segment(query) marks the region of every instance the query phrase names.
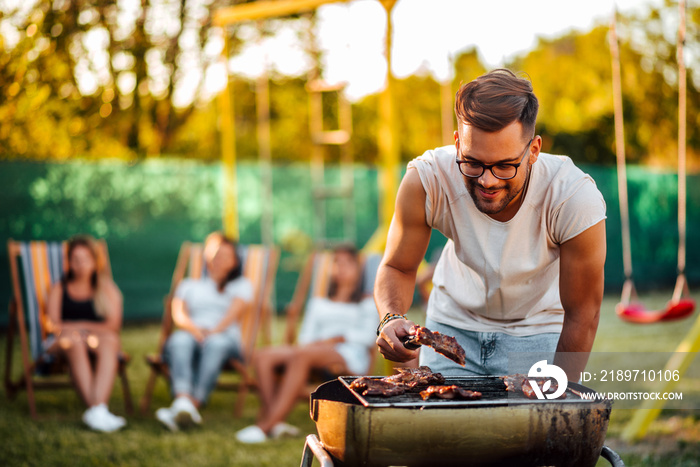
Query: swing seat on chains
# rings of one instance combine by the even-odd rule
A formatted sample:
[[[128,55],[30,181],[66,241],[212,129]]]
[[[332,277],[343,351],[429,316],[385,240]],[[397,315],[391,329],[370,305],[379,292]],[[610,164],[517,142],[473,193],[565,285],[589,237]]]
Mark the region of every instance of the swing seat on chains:
[[[642,304],[638,302],[629,303],[629,304],[620,303],[616,306],[615,310],[618,317],[625,321],[633,323],[644,324],[679,320],[687,317],[693,313],[695,308],[695,300],[683,298],[679,300],[670,300],[663,310],[649,310]]]

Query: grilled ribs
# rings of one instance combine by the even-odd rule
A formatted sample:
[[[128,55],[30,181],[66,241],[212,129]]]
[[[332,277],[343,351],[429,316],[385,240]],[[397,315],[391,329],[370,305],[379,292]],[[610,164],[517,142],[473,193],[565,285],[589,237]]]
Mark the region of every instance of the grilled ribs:
[[[543,389],[544,385],[548,380],[547,378],[533,377],[531,378],[524,374],[515,374],[503,376],[501,378],[506,386],[506,391],[511,392],[521,393],[530,399],[537,399],[537,396],[529,382],[530,379],[534,379],[544,395],[545,391]],[[545,393],[553,393],[557,391],[558,385],[556,381],[552,380],[551,385]],[[562,394],[559,398],[565,398],[566,394]]]
[[[430,386],[426,389],[420,392],[420,394],[423,400],[427,400],[431,397],[434,397],[444,399],[454,399],[477,400],[482,397],[482,392],[467,390],[455,385],[445,385],[443,386]]]
[[[466,360],[466,355],[464,350],[454,337],[447,336],[437,332],[433,332],[426,328],[421,326],[414,326],[413,328],[415,337],[412,340],[412,342],[432,347],[435,351],[454,361],[464,367]]]
[[[373,396],[383,396],[387,397],[404,394],[408,390],[418,386],[425,386],[433,384],[444,384],[445,378],[439,373],[433,373],[428,366],[422,366],[418,368],[397,368],[397,374],[379,379],[374,379],[367,377],[362,377],[357,379],[350,384],[350,388],[359,392],[364,396],[368,395]]]
[[[385,381],[381,379],[374,379],[367,377],[362,377],[355,380],[350,384],[350,388],[359,392],[364,396],[382,396],[389,397],[404,394],[408,388],[408,386],[404,384]]]
[[[513,374],[500,377],[503,381],[506,387],[506,391],[511,392],[522,392],[522,387],[524,383],[527,383],[527,375],[523,374]]]
[[[428,366],[422,366],[418,368],[397,368],[398,373],[394,375],[382,378],[383,381],[394,383],[402,383],[414,387],[420,385],[443,384],[445,380],[441,373],[433,373]]]

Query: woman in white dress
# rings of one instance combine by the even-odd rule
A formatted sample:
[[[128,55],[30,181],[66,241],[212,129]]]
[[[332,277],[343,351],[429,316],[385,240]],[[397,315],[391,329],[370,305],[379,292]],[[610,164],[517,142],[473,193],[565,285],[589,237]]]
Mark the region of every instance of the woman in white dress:
[[[344,246],[335,249],[328,298],[312,298],[308,303],[299,336],[299,345],[275,347],[260,350],[256,355],[254,361],[262,404],[257,423],[241,430],[235,435],[239,441],[247,443],[258,443],[287,434],[292,435],[298,434],[298,429],[284,422],[309,378],[310,372],[316,368],[335,374],[366,374],[370,364],[370,350],[375,344],[375,331],[378,321],[376,309],[372,297],[364,297],[362,270],[357,250],[353,247]],[[276,372],[283,370],[282,379],[277,383]]]

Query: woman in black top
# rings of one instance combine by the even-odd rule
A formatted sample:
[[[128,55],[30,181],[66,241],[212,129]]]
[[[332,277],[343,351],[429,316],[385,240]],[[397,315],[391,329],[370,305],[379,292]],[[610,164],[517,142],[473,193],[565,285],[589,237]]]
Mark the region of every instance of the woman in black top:
[[[120,348],[119,334],[122,322],[122,295],[105,269],[105,261],[94,239],[86,236],[76,236],[69,241],[67,253],[68,271],[59,283],[53,285],[47,302],[47,329],[56,338],[46,351],[63,355],[67,359],[73,380],[78,392],[88,407],[82,418],[89,427],[97,431],[109,432],[118,430],[126,424],[124,418],[112,414],[107,408],[107,402],[110,396],[118,367],[118,356]],[[90,355],[94,356],[95,366],[91,365]]]

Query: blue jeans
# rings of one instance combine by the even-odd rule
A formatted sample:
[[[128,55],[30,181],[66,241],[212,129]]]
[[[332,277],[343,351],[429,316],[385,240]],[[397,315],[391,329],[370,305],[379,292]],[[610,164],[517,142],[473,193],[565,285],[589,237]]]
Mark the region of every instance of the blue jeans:
[[[241,359],[240,340],[239,333],[228,331],[208,336],[201,345],[189,332],[178,330],[169,337],[164,347],[164,358],[170,369],[172,395],[183,394],[189,394],[203,405],[216,384],[220,372],[225,362],[232,358]]]
[[[425,326],[432,331],[437,331],[446,335],[455,337],[466,352],[466,365],[463,367],[425,346],[421,346],[419,364],[429,366],[432,371],[441,373],[446,376],[464,376],[503,375],[517,373],[528,373],[530,366],[542,358],[552,362],[560,334],[558,333],[546,333],[529,336],[512,336],[504,333],[494,332],[479,332],[460,329],[444,324],[436,322],[428,318]]]

